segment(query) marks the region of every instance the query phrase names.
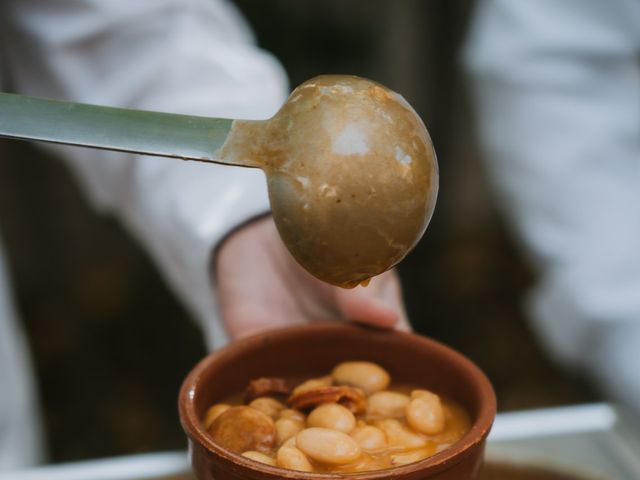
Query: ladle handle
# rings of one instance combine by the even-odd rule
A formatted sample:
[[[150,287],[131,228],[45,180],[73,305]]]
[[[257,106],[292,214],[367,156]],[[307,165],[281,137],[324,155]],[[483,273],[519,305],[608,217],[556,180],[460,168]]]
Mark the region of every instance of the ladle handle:
[[[223,145],[233,120],[108,107],[61,101],[4,93],[0,93],[0,137],[41,141],[158,156],[217,163],[227,163],[216,157],[216,151]]]

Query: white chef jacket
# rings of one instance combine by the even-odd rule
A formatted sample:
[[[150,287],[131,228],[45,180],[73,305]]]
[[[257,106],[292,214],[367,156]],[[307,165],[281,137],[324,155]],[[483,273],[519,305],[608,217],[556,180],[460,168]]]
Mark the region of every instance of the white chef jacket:
[[[497,196],[542,275],[527,304],[534,326],[549,350],[561,362],[589,373],[610,395],[631,407],[640,416],[640,3],[636,0],[488,0],[479,2],[467,43],[463,60],[470,77],[478,113],[477,128]]]
[[[271,117],[285,100],[288,87],[285,73],[275,58],[257,48],[249,28],[233,5],[224,0],[5,0],[0,6],[3,73],[16,93],[107,105],[219,117],[260,119]],[[117,215],[148,249],[169,284],[173,287],[202,326],[211,349],[221,345],[228,339],[218,320],[208,272],[212,249],[232,228],[268,210],[266,186],[262,171],[62,146],[49,146],[70,164],[97,209]],[[20,335],[6,291],[0,290],[0,352],[0,469],[28,465],[39,457],[32,392],[23,345],[15,341]],[[0,270],[0,284],[7,281]]]

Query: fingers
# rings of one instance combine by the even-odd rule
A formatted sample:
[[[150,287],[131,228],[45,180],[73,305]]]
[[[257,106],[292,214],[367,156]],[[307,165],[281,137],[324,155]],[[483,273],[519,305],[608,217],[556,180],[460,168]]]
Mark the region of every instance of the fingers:
[[[368,287],[357,287],[351,290],[337,289],[335,295],[336,305],[340,316],[346,320],[362,323],[381,328],[395,328],[407,331],[411,329],[402,302],[400,283],[395,272],[390,271],[372,280]]]
[[[390,308],[381,301],[375,298],[355,292],[344,294],[338,294],[337,297],[339,314],[345,319],[350,321],[359,322],[382,328],[393,328],[398,320],[398,316],[397,312]]]
[[[402,331],[409,332],[413,331],[413,329],[409,321],[405,312],[404,313],[404,310],[395,326],[395,329]]]
[[[412,329],[406,311],[402,295],[402,289],[400,281],[396,271],[394,270],[385,273],[385,275],[389,275],[390,279],[384,283],[384,285],[380,294],[382,301],[391,306],[398,314],[398,320],[394,327],[397,329],[403,331],[411,331]]]
[[[271,329],[283,327],[305,322],[299,315],[292,315],[282,311],[277,308],[270,308],[268,304],[245,302],[239,303],[234,303],[221,310],[222,319],[230,339],[234,340],[250,336]]]
[[[307,273],[293,258],[282,244],[271,218],[267,217],[246,225],[229,236],[217,253],[217,270],[216,281],[218,304],[223,321],[231,339],[239,339],[268,329],[309,322],[329,320],[358,322],[380,328],[410,330],[402,300],[400,283],[395,271],[389,271],[372,279],[369,286],[347,290],[324,283]]]

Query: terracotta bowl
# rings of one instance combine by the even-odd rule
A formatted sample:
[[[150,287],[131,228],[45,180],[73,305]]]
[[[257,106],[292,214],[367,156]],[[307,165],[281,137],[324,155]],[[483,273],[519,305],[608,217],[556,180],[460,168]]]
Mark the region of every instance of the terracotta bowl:
[[[445,345],[414,334],[373,330],[360,327],[331,324],[315,324],[274,330],[235,342],[205,358],[187,375],[179,395],[179,410],[181,422],[188,438],[192,467],[199,480],[269,480],[284,479],[327,480],[347,477],[354,480],[375,480],[379,479],[410,480],[424,479],[441,480],[472,480],[479,474],[486,440],[496,412],[495,394],[487,378],[471,361]],[[264,376],[293,377],[309,377],[327,374],[337,363],[348,360],[366,360],[377,362],[389,371],[394,382],[418,384],[459,402],[472,417],[472,428],[464,437],[452,446],[425,460],[385,470],[347,474],[318,474],[287,470],[256,462],[218,446],[208,435],[202,425],[201,418],[209,406],[243,390],[250,379]]]

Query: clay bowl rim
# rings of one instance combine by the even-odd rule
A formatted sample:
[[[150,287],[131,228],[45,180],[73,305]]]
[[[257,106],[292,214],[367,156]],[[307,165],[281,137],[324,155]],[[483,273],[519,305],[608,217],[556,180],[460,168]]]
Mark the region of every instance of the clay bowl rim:
[[[490,431],[496,414],[497,406],[494,389],[485,374],[470,360],[464,355],[440,342],[417,334],[393,330],[384,333],[402,337],[408,342],[419,343],[423,346],[433,350],[461,369],[467,370],[476,383],[476,387],[481,399],[478,415],[470,430],[453,445],[426,459],[400,466],[379,470],[349,473],[315,473],[289,470],[255,461],[217,445],[207,433],[195,411],[194,401],[198,384],[201,374],[213,364],[225,358],[256,347],[263,343],[265,336],[274,337],[318,333],[337,333],[345,329],[361,329],[365,335],[371,328],[341,324],[307,324],[277,328],[235,341],[205,357],[186,376],[179,393],[179,409],[180,421],[184,430],[192,441],[196,441],[211,453],[239,467],[258,472],[271,478],[281,478],[301,480],[333,480],[347,477],[353,480],[379,480],[413,474],[419,471],[439,472],[462,460],[479,444],[485,440]]]

